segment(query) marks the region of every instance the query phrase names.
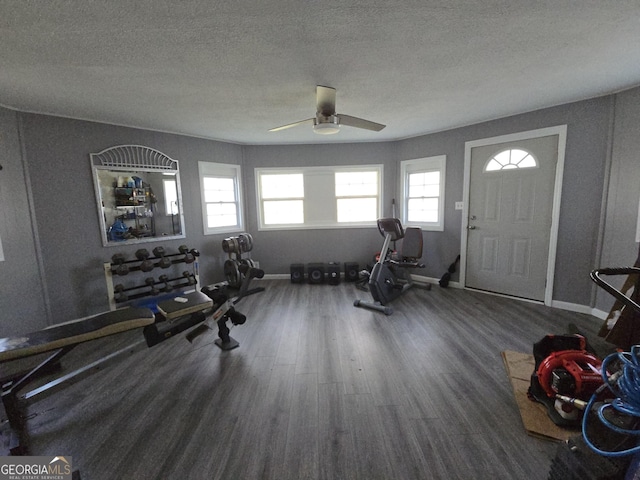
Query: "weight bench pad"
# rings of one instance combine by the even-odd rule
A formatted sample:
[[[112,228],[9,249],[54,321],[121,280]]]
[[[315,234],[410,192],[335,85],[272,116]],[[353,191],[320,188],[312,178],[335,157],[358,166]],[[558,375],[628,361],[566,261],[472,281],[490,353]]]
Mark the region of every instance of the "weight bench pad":
[[[161,302],[157,305],[159,312],[163,314],[167,320],[172,320],[187,315],[205,310],[213,306],[212,300],[206,295],[197,291],[195,291],[190,293],[181,295],[173,299]]]
[[[146,308],[125,308],[61,324],[21,336],[6,338],[0,338],[0,363],[11,360],[34,355],[68,346],[77,344],[148,325],[154,323],[155,317],[152,311]]]

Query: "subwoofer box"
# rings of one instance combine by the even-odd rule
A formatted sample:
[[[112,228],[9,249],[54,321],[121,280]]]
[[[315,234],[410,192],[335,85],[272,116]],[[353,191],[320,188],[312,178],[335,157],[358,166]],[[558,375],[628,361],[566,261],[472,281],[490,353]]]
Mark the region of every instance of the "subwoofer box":
[[[345,281],[350,282],[356,282],[359,278],[359,267],[358,263],[352,262],[345,262],[344,265]]]
[[[309,263],[307,266],[307,274],[308,282],[313,284],[317,284],[324,283],[325,279],[325,263]]]
[[[328,283],[331,285],[338,285],[340,282],[340,264],[335,262],[330,262],[327,266],[327,271]]]
[[[290,269],[291,283],[303,283],[305,279],[305,265],[297,263],[298,264],[291,264]]]

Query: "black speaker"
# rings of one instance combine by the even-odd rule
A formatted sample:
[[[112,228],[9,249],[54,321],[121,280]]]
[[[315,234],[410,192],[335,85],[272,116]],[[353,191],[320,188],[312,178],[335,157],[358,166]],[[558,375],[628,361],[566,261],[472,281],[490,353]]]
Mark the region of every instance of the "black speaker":
[[[356,282],[359,278],[359,267],[358,263],[350,262],[344,262],[345,281],[350,282]]]
[[[327,266],[327,271],[328,283],[331,285],[338,285],[340,282],[340,267],[339,263],[334,262],[330,262]]]
[[[308,282],[313,284],[317,284],[324,283],[325,279],[325,267],[324,263],[309,263],[307,266],[307,274]]]
[[[305,268],[304,264],[291,264],[290,267],[291,283],[303,283],[305,278]]]

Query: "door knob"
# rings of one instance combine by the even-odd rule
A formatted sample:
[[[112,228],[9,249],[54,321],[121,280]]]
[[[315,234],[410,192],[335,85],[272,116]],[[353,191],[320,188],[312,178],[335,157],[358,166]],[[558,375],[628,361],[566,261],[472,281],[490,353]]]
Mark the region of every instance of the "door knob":
[[[467,229],[472,230],[476,229],[476,226],[470,225],[467,227]]]

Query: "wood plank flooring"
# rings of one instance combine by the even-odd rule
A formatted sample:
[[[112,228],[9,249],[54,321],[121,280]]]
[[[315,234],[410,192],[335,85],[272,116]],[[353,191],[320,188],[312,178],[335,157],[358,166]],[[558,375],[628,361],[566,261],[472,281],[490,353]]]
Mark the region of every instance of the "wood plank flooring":
[[[368,299],[367,294],[344,282],[338,286],[295,284],[280,280],[260,280],[267,291],[244,299],[237,308],[248,316],[247,324],[233,328],[230,334],[240,342],[239,349],[223,352],[214,345],[215,331],[201,336],[191,344],[182,335],[132,356],[29,407],[32,455],[70,455],[84,480],[147,479],[546,479],[557,445],[525,434],[500,354],[504,349],[530,352],[534,343],[548,333],[564,333],[570,321],[594,335],[602,322],[592,317],[470,291],[435,287],[430,291],[413,289],[395,302],[392,316],[353,307],[355,298]],[[71,362],[95,358],[142,336],[131,332],[81,346],[69,355]]]

